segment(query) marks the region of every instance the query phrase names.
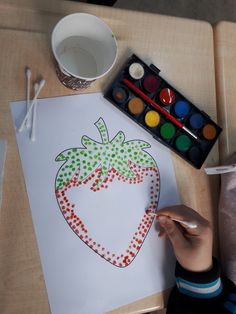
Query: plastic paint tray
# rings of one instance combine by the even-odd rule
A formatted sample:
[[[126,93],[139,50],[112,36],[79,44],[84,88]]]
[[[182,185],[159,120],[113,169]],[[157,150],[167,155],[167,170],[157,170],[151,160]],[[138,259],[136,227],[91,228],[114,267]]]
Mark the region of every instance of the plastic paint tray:
[[[140,58],[133,54],[126,62],[123,67],[105,93],[104,97],[130,118],[152,135],[155,139],[169,148],[191,164],[193,166],[199,169],[202,165],[220,134],[222,130],[204,111],[200,110],[158,74],[161,71],[152,64],[149,66],[143,62]],[[179,127],[141,96],[125,83],[123,79],[126,79],[152,100],[159,105],[178,121],[179,121],[195,135],[197,139],[188,134],[184,129]]]

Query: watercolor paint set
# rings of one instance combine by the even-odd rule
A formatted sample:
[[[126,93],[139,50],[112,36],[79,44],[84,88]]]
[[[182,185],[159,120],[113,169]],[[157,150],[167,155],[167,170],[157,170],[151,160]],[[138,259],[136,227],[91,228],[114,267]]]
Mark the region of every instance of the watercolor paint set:
[[[139,58],[133,54],[125,63],[121,70],[105,92],[104,97],[139,125],[147,131],[157,140],[172,150],[187,161],[193,166],[199,169],[202,165],[217,139],[222,130],[205,112],[199,109],[165,80],[159,75],[160,71],[153,63],[149,66]]]

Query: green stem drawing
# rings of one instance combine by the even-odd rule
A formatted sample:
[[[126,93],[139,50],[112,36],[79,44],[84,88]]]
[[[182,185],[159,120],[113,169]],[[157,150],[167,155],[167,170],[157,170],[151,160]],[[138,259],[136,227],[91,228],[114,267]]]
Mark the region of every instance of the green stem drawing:
[[[56,157],[56,161],[65,161],[58,172],[56,180],[56,189],[62,189],[77,172],[79,175],[79,180],[82,181],[98,168],[101,168],[100,177],[96,185],[100,186],[107,176],[108,171],[112,168],[119,172],[122,175],[128,178],[133,178],[135,175],[130,166],[130,161],[136,165],[144,167],[156,167],[156,162],[149,153],[145,151],[146,148],[150,148],[150,146],[147,142],[140,140],[125,141],[125,134],[120,130],[110,142],[109,139],[109,135],[104,119],[100,118],[95,123],[101,137],[101,142],[98,142],[85,135],[83,136],[81,140],[83,147],[66,149]]]

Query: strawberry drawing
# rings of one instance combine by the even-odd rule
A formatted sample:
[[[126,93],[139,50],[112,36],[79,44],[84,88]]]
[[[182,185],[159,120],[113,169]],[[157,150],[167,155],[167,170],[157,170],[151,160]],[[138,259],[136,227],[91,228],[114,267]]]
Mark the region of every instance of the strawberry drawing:
[[[97,128],[101,137],[101,142],[96,141],[84,135],[81,140],[82,145],[78,148],[70,148],[65,150],[58,155],[55,160],[58,162],[63,162],[57,173],[55,183],[55,193],[60,210],[68,224],[75,234],[91,249],[105,260],[117,267],[126,267],[132,262],[140,250],[154,220],[153,216],[148,215],[149,211],[155,212],[157,208],[159,197],[159,173],[157,165],[153,158],[145,149],[152,147],[147,142],[140,140],[135,140],[125,141],[125,134],[120,130],[111,141],[109,138],[108,131],[103,119],[99,118],[94,124]],[[143,209],[143,213],[132,237],[128,240],[126,249],[122,252],[114,252],[103,244],[96,240],[95,236],[90,232],[89,227],[81,216],[81,209],[79,203],[71,197],[72,193],[78,193],[79,190],[85,189],[90,193],[102,193],[102,190],[109,194],[109,189],[114,182],[119,189],[119,186],[135,185],[140,187],[148,179],[149,181],[148,190],[150,203]]]

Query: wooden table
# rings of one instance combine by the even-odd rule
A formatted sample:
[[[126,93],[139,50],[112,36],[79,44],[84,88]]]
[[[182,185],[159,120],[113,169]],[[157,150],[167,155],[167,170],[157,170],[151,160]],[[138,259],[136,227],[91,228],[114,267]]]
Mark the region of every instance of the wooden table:
[[[236,95],[236,44],[235,40],[236,36],[236,23],[220,22],[214,29],[215,52],[216,74],[217,98],[217,106],[219,121],[224,130],[220,139],[220,158],[223,163],[236,149]]]
[[[117,37],[119,49],[118,60],[113,71],[104,78],[95,82],[86,92],[92,92],[102,90],[112,78],[128,55],[133,52],[148,62],[151,61],[162,70],[162,75],[188,98],[209,114],[212,118],[216,120],[216,106],[213,37],[211,25],[202,22],[132,11],[127,11],[66,1],[36,1],[22,0],[20,4],[13,0],[6,0],[0,2],[0,74],[1,91],[0,96],[0,137],[8,139],[8,147],[4,181],[4,196],[0,222],[0,313],[27,313],[42,314],[50,312],[29,206],[9,108],[9,101],[25,99],[25,81],[24,70],[26,65],[32,68],[35,79],[41,75],[45,78],[47,83],[40,97],[67,95],[76,93],[67,89],[58,81],[53,66],[49,42],[49,37],[52,26],[64,15],[74,12],[86,12],[94,14],[102,18],[113,30]],[[203,170],[196,170],[173,153],[172,157],[175,169],[180,196],[183,203],[196,209],[215,224],[218,198],[218,179],[206,177]],[[168,297],[168,291],[160,294],[151,296],[111,312],[112,313],[142,313],[163,307]],[[218,148],[216,144],[206,162],[207,167],[218,164]]]

